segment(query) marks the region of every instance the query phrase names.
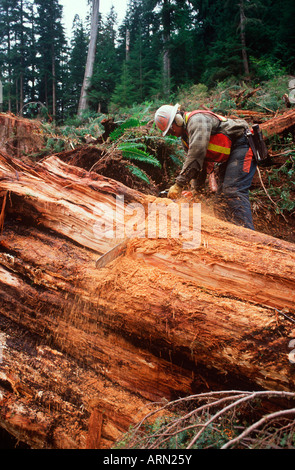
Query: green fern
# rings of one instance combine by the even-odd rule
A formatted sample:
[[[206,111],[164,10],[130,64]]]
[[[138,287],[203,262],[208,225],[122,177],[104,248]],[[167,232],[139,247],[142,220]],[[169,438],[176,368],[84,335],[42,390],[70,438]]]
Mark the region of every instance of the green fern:
[[[138,149],[140,148],[146,150],[147,147],[146,146],[143,142],[139,141],[137,140],[139,139],[133,138],[135,139],[127,140],[126,140],[120,144],[118,148],[123,148],[124,151],[125,147],[127,150],[132,149]]]
[[[138,167],[132,164],[128,164],[126,165],[130,172],[137,177],[145,182],[149,184],[151,183],[150,180],[145,172]]]
[[[128,129],[136,127],[139,127],[142,123],[137,118],[133,117],[131,117],[124,122],[110,134],[109,139],[110,137],[110,141],[115,141],[124,134],[125,130]]]
[[[139,127],[143,124],[137,117],[133,116],[128,119],[110,134],[110,141],[117,142],[117,149],[121,151],[124,159],[132,161],[134,160],[142,163],[149,164],[155,167],[161,168],[161,164],[155,156],[148,154],[146,146],[139,137],[130,138],[130,135],[124,135],[127,129]],[[132,163],[126,165],[130,172],[137,177],[150,185],[151,182],[147,174],[140,168]]]
[[[145,149],[146,148],[144,144],[140,143],[132,142],[123,142],[125,143],[121,143],[118,147],[118,150],[122,151],[123,157],[130,160],[135,160],[150,164],[157,167],[161,167],[159,160],[155,157],[149,154],[144,150],[141,150],[141,148]]]

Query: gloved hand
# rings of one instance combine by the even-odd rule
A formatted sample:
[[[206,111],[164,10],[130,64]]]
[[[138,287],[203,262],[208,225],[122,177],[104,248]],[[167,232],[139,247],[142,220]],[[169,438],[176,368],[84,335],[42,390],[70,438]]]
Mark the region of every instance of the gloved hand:
[[[175,183],[174,185],[170,187],[167,197],[171,199],[176,199],[180,197],[183,189],[178,183]]]

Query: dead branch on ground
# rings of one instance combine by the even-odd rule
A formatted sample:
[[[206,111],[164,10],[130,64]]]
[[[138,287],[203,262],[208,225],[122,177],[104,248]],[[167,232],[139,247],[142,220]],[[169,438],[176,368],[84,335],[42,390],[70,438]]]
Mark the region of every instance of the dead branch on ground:
[[[223,449],[228,448],[294,448],[294,431],[295,423],[294,419],[295,411],[294,405],[295,393],[280,391],[244,391],[232,390],[230,391],[216,391],[189,396],[166,403],[154,404],[156,409],[148,413],[125,437],[124,444],[125,448],[159,449],[172,448],[201,448],[218,447]],[[269,402],[273,408],[275,401],[278,409],[269,413]],[[152,431],[148,432],[151,427]]]

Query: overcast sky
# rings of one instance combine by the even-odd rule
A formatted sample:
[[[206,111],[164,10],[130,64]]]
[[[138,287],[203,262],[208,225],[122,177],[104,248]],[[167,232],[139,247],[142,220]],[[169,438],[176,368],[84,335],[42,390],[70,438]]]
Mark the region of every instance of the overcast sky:
[[[70,37],[73,20],[77,13],[84,22],[89,10],[88,1],[86,0],[60,0],[59,4],[60,3],[63,7],[63,17],[64,15],[63,23],[66,29],[66,33],[68,37]],[[104,16],[109,13],[112,6],[113,5],[116,12],[118,16],[118,24],[120,24],[124,18],[127,7],[128,0],[100,0],[100,13]]]

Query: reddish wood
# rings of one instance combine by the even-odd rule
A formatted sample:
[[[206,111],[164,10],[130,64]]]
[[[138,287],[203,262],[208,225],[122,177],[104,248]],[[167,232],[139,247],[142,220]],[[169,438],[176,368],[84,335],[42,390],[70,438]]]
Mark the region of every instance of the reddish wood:
[[[294,130],[295,122],[295,109],[290,109],[284,113],[276,116],[272,118],[261,124],[261,128],[265,136],[269,137],[276,134],[280,134],[290,129]]]
[[[97,207],[104,202],[114,209],[116,195],[124,195],[125,205],[139,202],[146,211],[150,202],[173,206],[175,202],[144,195],[110,179],[65,164],[55,157],[51,157],[36,165],[29,165],[3,154],[0,158],[0,208],[4,207],[3,230],[0,240],[0,327],[3,344],[3,360],[0,364],[0,425],[33,448],[63,448],[110,447],[130,425],[148,412],[150,402],[190,394],[208,387],[221,389],[234,386],[252,388],[294,390],[294,374],[289,358],[289,342],[295,335],[294,325],[282,313],[294,318],[295,249],[293,244],[229,224],[215,218],[204,208],[202,215],[201,245],[191,250],[183,249],[182,238],[138,238],[130,240],[126,254],[101,270],[95,269],[95,259],[114,244],[114,240],[103,237],[97,225],[99,218]],[[103,214],[101,222],[108,222]]]
[[[99,449],[101,444],[101,439],[103,420],[103,416],[101,412],[97,409],[95,408],[92,412],[89,421],[89,426],[87,438],[86,443],[86,448],[89,449]]]
[[[40,122],[28,119],[18,117],[12,114],[8,114],[0,113],[0,150],[8,153],[13,156],[21,156],[24,154],[34,153],[40,151],[40,150],[44,144],[44,140],[40,128]]]

